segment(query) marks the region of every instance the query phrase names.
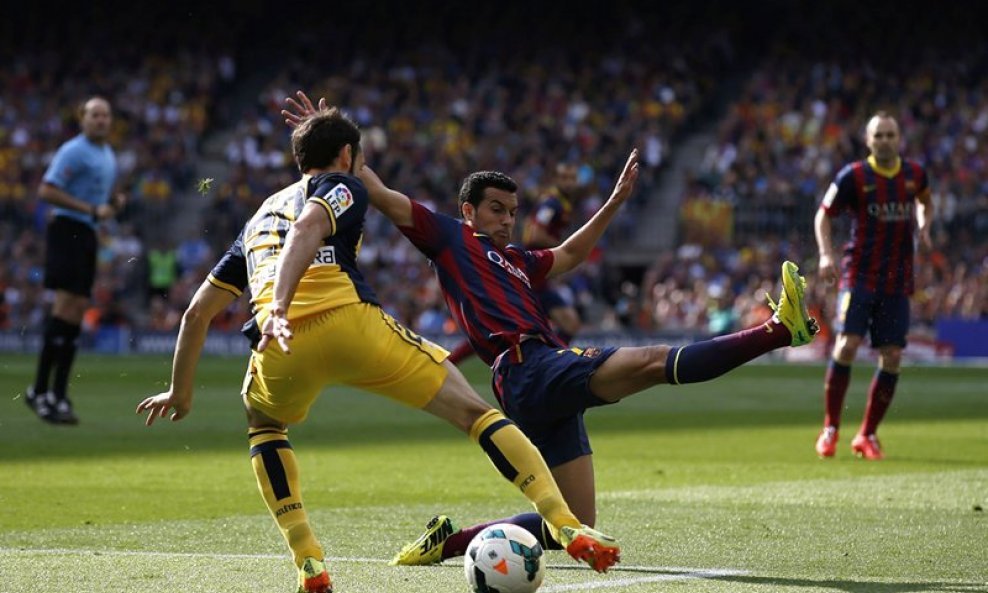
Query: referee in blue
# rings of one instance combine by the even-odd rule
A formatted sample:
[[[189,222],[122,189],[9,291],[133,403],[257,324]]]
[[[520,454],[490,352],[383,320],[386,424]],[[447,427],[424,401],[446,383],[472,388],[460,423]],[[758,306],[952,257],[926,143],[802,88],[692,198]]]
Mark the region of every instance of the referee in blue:
[[[27,389],[26,402],[41,419],[54,424],[73,425],[79,422],[67,394],[67,385],[75,355],[82,318],[89,303],[96,270],[97,244],[96,226],[99,221],[115,217],[126,205],[126,195],[113,193],[117,175],[116,157],[107,141],[112,121],[111,105],[103,97],[91,97],[79,110],[81,133],[63,144],[56,153],[42,180],[38,196],[53,206],[53,216],[48,224],[46,236],[45,288],[54,291],[54,301],[50,315],[46,320],[35,382]]]

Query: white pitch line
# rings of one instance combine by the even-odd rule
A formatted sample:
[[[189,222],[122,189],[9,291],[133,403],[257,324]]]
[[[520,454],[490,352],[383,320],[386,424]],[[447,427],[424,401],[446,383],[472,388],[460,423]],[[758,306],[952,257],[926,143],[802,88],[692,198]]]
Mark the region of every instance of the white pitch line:
[[[541,589],[542,593],[597,589],[608,589],[646,583],[723,577],[747,574],[747,571],[727,569],[704,569],[680,567],[659,567],[630,565],[612,567],[611,572],[665,573],[647,576],[633,577],[572,584],[564,584],[547,586]],[[262,554],[175,552],[127,550],[108,550],[61,548],[0,548],[0,554],[21,555],[43,554],[50,555],[138,556],[137,557],[216,559],[263,559],[286,560],[290,558],[285,554]],[[388,559],[363,557],[329,556],[325,559],[330,562],[373,564],[387,564]],[[547,564],[548,569],[575,570],[583,567],[571,564]],[[462,566],[461,563],[443,563],[443,566]]]
[[[625,578],[595,582],[585,582],[573,584],[555,585],[546,586],[540,589],[541,593],[554,593],[566,591],[581,591],[593,589],[609,589],[646,583],[713,578],[747,574],[748,571],[711,569],[709,570],[701,570],[679,574],[666,574],[649,576]]]

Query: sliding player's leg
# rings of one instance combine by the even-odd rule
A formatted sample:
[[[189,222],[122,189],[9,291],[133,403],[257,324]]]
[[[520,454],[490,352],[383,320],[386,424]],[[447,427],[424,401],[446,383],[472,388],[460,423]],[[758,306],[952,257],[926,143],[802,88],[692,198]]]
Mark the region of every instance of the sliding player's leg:
[[[679,347],[663,345],[620,348],[604,362],[591,379],[590,390],[598,397],[608,402],[614,402],[658,384],[682,384],[709,381],[768,352],[787,346],[801,346],[810,342],[817,331],[816,322],[809,316],[804,299],[805,280],[797,274],[798,268],[789,261],[782,265],[782,279],[783,289],[778,303],[770,302],[775,313],[771,319],[758,326],[727,335]]]
[[[361,343],[374,345],[374,356],[354,355],[352,346],[341,347],[333,356],[349,376],[340,376],[344,383],[380,394],[428,412],[449,422],[466,433],[479,444],[498,471],[531,501],[539,515],[545,519],[554,538],[563,543],[570,555],[586,562],[598,571],[605,570],[618,561],[620,549],[612,538],[583,526],[568,507],[540,453],[516,425],[479,396],[456,367],[446,359],[448,354],[445,350],[418,336],[382,312],[371,313],[348,307],[356,317],[377,315],[377,321],[368,318],[358,325],[362,338]],[[338,336],[337,343],[346,345],[355,343]]]

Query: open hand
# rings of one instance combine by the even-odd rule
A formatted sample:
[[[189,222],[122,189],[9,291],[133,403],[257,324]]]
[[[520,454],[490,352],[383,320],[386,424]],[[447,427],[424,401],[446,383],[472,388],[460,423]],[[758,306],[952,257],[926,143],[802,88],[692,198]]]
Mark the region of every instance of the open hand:
[[[290,97],[285,97],[285,102],[289,107],[280,112],[285,118],[285,123],[291,128],[295,128],[306,118],[320,111],[328,111],[328,105],[325,98],[320,98],[318,104],[318,111],[305,92],[300,90],[296,92],[298,101]]]
[[[621,203],[627,200],[633,191],[639,173],[638,152],[637,148],[632,150],[612,193],[609,200]]]
[[[818,272],[820,277],[828,286],[832,286],[838,280],[838,272],[836,264],[833,257],[829,255],[821,255],[818,264]]]
[[[171,390],[145,399],[136,407],[136,414],[148,413],[145,424],[150,427],[157,418],[164,418],[170,409],[174,410],[170,417],[171,421],[178,421],[188,415],[191,409],[191,401],[186,398],[178,398]]]
[[[285,354],[290,354],[291,350],[289,344],[294,336],[285,309],[280,307],[274,307],[271,314],[265,322],[261,330],[261,338],[257,347],[257,352],[263,352],[268,346],[272,340],[276,340]]]

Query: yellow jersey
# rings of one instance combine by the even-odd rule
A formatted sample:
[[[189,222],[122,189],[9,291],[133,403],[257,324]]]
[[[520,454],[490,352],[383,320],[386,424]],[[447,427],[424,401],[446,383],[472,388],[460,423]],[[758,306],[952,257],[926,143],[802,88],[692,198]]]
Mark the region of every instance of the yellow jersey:
[[[311,316],[327,310],[359,302],[379,304],[376,295],[357,267],[357,257],[362,241],[364,220],[369,201],[366,189],[358,178],[340,173],[326,173],[315,176],[308,176],[268,197],[245,226],[237,239],[213,269],[208,279],[213,284],[238,296],[249,286],[255,318],[260,325],[267,318],[273,295],[278,258],[285,244],[289,230],[307,202],[314,202],[324,209],[331,222],[331,232],[323,241],[315,257],[300,281],[288,312],[289,318],[295,320]]]

